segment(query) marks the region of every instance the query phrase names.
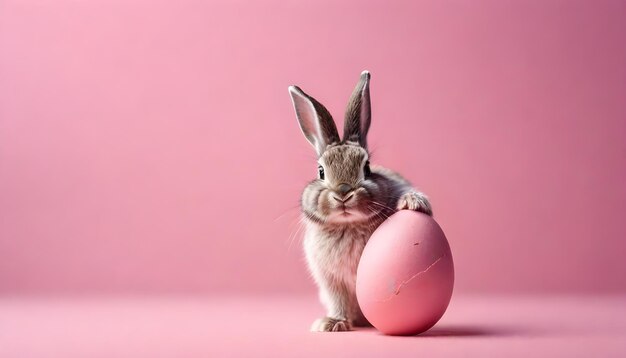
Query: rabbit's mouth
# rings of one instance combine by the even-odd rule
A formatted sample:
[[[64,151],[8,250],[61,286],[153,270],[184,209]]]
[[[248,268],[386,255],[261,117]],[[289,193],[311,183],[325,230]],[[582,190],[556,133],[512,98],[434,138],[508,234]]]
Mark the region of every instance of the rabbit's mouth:
[[[345,217],[353,216],[352,215],[352,213],[351,213],[347,210],[344,208],[343,212],[342,212],[338,215]]]
[[[334,209],[328,217],[327,219],[330,221],[346,223],[361,221],[367,219],[367,215],[356,208],[352,207],[341,206]]]
[[[336,215],[334,216],[345,217],[349,217],[355,215],[355,213],[353,209],[351,212],[351,210],[344,205],[344,206],[337,208],[334,213]]]

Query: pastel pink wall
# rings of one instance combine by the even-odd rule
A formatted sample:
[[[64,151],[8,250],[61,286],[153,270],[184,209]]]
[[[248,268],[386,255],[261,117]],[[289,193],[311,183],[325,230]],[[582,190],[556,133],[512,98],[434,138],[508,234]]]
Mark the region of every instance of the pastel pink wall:
[[[297,84],[324,103],[338,119],[361,70],[372,71],[373,122],[370,139],[375,161],[400,171],[432,197],[437,219],[448,234],[456,260],[458,292],[621,291],[626,289],[626,5],[624,1],[315,1],[63,1],[8,0],[0,3],[0,293],[114,292],[312,292],[297,237],[290,249],[290,238],[296,232],[298,193],[316,173],[314,154],[297,127],[286,86]]]

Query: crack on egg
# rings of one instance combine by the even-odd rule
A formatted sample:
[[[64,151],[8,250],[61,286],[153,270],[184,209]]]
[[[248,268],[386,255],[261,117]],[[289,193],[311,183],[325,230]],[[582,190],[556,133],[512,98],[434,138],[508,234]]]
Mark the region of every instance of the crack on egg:
[[[435,265],[442,259],[447,255],[445,253],[437,259],[425,269],[419,272],[418,272],[409,278],[401,282],[395,289],[392,295],[382,300],[378,300],[375,302],[385,302],[390,300],[399,294],[402,288],[411,281],[416,278],[425,273],[429,270]]]

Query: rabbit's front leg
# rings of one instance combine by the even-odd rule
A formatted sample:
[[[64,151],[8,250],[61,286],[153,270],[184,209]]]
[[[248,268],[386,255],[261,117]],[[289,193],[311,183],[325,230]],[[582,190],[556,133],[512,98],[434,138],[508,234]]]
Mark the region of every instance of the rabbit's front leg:
[[[348,316],[350,312],[350,303],[349,294],[344,285],[338,284],[332,284],[332,282],[322,279],[319,283],[319,292],[320,300],[326,309],[327,316],[318,319],[311,325],[311,331],[316,332],[327,332],[350,331],[352,327]]]
[[[417,211],[422,212],[428,215],[432,216],[432,209],[429,201],[427,197],[422,193],[413,189],[410,189],[399,198],[397,205],[397,210],[404,210],[404,209]]]

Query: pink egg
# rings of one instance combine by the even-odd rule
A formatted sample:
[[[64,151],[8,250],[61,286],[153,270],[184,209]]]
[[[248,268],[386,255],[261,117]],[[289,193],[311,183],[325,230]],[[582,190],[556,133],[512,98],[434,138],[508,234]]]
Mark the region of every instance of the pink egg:
[[[444,314],[452,295],[454,280],[454,270],[450,247],[440,226],[429,216],[415,211],[401,210],[390,217],[373,233],[363,252],[357,271],[356,292],[359,304],[366,318],[382,333],[392,335],[412,335],[424,332],[433,326]]]

